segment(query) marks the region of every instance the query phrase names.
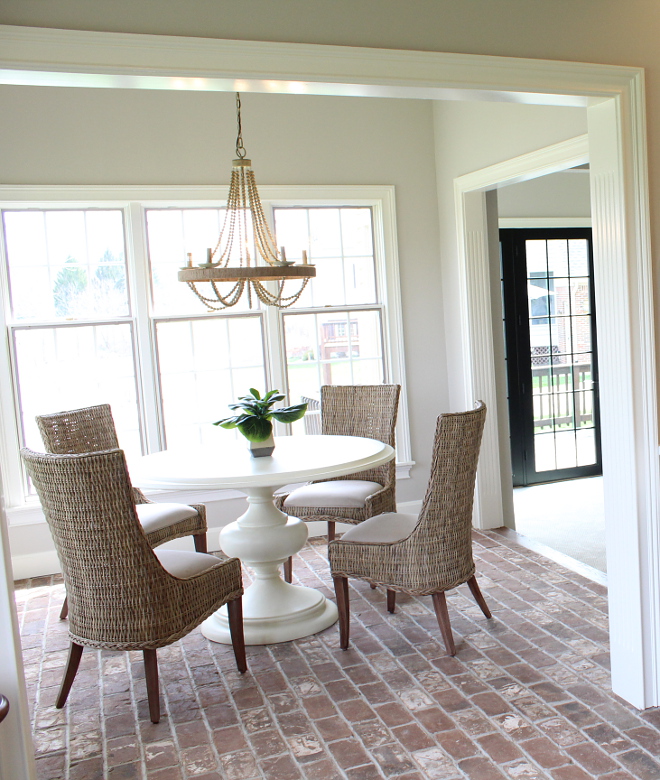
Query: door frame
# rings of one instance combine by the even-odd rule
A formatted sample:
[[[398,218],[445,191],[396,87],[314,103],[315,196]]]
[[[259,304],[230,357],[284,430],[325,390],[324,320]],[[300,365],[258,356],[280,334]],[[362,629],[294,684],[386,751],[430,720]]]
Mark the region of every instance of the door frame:
[[[640,68],[517,58],[353,47],[188,38],[183,37],[18,27],[0,25],[0,83],[27,85],[274,92],[424,99],[478,99],[587,107],[598,308],[601,313],[601,413],[606,489],[613,690],[639,708],[660,705],[660,528],[657,499],[659,478],[652,265],[650,252],[644,78]],[[501,525],[502,503],[490,312],[484,191],[517,178],[510,163],[496,174],[461,177],[456,184],[458,257],[461,273],[456,293],[460,300],[464,368],[450,377],[452,398],[462,405],[483,397],[491,410],[486,429],[476,499],[476,525],[485,528]],[[545,164],[545,172],[567,168],[565,149],[561,160]],[[529,160],[519,168],[518,180],[532,177]]]
[[[659,705],[658,650],[660,646],[660,569],[658,537],[658,458],[651,260],[648,250],[648,202],[637,200],[647,181],[636,167],[646,158],[641,130],[627,150],[606,139],[620,131],[625,115],[622,96],[588,108],[590,133],[457,178],[455,185],[464,352],[469,361],[463,387],[464,399],[483,398],[492,412],[484,435],[488,456],[482,462],[477,522],[482,529],[501,526],[504,470],[498,456],[500,436],[508,436],[508,420],[497,420],[496,367],[493,358],[493,324],[488,257],[487,191],[589,162],[591,171],[592,224],[596,305],[601,317],[598,325],[601,432],[605,501],[605,513],[613,690],[639,708]],[[643,98],[632,87],[626,98],[634,105]]]

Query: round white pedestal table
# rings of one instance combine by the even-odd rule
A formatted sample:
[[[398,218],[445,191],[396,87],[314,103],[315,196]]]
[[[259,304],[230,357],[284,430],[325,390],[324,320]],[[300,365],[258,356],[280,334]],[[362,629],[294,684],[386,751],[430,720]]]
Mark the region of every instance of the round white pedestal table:
[[[162,451],[130,462],[131,479],[136,486],[164,490],[191,490],[234,489],[246,493],[248,505],[246,512],[236,521],[224,527],[220,534],[220,547],[226,555],[239,558],[254,571],[254,582],[246,589],[243,599],[243,609],[245,640],[248,645],[268,644],[292,640],[319,632],[337,621],[337,607],[318,590],[286,583],[281,576],[281,565],[304,546],[308,533],[306,523],[282,513],[274,504],[274,491],[288,484],[304,482],[313,479],[337,477],[375,467],[391,460],[395,455],[393,447],[372,439],[343,436],[299,436],[277,437],[273,456],[252,458],[245,442],[220,436],[215,443],[194,448]],[[202,632],[208,639],[227,644],[231,643],[226,606],[203,621]]]

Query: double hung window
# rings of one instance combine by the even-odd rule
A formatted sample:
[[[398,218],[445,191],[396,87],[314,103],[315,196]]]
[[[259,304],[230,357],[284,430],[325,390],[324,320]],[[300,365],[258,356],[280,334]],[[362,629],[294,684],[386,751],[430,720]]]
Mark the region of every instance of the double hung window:
[[[224,215],[223,203],[167,189],[154,193],[122,189],[115,201],[112,190],[74,201],[66,189],[45,201],[6,202],[2,210],[3,268],[3,316],[7,336],[2,368],[12,395],[3,399],[2,465],[10,505],[19,506],[29,497],[29,486],[21,470],[18,449],[24,445],[41,449],[34,415],[110,402],[121,445],[129,456],[165,448],[192,445],[218,438],[212,422],[230,413],[227,405],[250,388],[279,388],[287,394],[288,404],[310,399],[310,419],[279,429],[278,434],[314,432],[321,384],[403,383],[398,285],[391,188],[351,188],[349,195],[318,198],[308,187],[269,198],[262,187],[262,200],[271,218],[278,245],[286,246],[289,259],[300,260],[305,249],[318,272],[294,306],[280,310],[244,299],[229,309],[209,312],[187,286],[176,279],[188,251],[200,261],[217,240]],[[399,437],[399,461],[410,460],[404,410]]]

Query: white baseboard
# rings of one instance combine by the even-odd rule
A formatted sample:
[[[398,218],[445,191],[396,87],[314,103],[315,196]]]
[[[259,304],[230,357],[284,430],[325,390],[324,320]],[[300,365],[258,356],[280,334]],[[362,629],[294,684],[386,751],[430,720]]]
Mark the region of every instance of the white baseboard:
[[[49,551],[12,556],[11,563],[14,581],[60,573],[61,569],[55,549]]]

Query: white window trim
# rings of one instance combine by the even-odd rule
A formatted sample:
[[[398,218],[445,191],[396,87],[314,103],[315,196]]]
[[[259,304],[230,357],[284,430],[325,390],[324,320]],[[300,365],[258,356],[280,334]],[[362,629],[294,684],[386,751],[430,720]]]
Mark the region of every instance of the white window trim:
[[[375,253],[378,283],[382,288],[384,357],[386,374],[390,381],[402,385],[397,427],[397,479],[408,478],[412,465],[407,400],[396,222],[395,190],[393,186],[351,185],[347,186],[297,186],[260,186],[260,193],[266,210],[278,206],[368,206],[373,208]],[[0,186],[0,208],[51,208],[56,205],[66,208],[121,208],[127,212],[126,247],[131,290],[135,291],[135,298],[131,301],[132,321],[136,322],[136,344],[138,356],[152,353],[149,315],[144,309],[147,305],[148,265],[143,213],[145,209],[172,206],[215,206],[226,199],[227,186],[17,186]],[[12,393],[3,393],[0,398],[0,466],[5,477],[7,512],[10,524],[39,523],[42,516],[36,501],[25,501],[22,491],[22,467],[19,455],[18,411]],[[156,415],[157,404],[145,399],[144,394],[157,387],[154,363],[143,360],[138,392],[147,452],[160,450],[159,425]],[[4,387],[13,386],[10,346],[5,336],[0,353],[0,379]],[[7,334],[5,312],[9,312],[9,294],[6,263],[1,262],[0,273],[2,326]],[[272,367],[283,363],[280,359],[267,367],[270,383],[283,384],[283,376],[271,376]],[[236,498],[234,490],[212,496],[214,500]],[[267,310],[266,317],[277,317],[277,310]],[[266,343],[266,350],[272,354],[275,345]],[[177,494],[169,494],[169,500],[183,499]],[[0,252],[5,256],[5,247],[0,245]]]

